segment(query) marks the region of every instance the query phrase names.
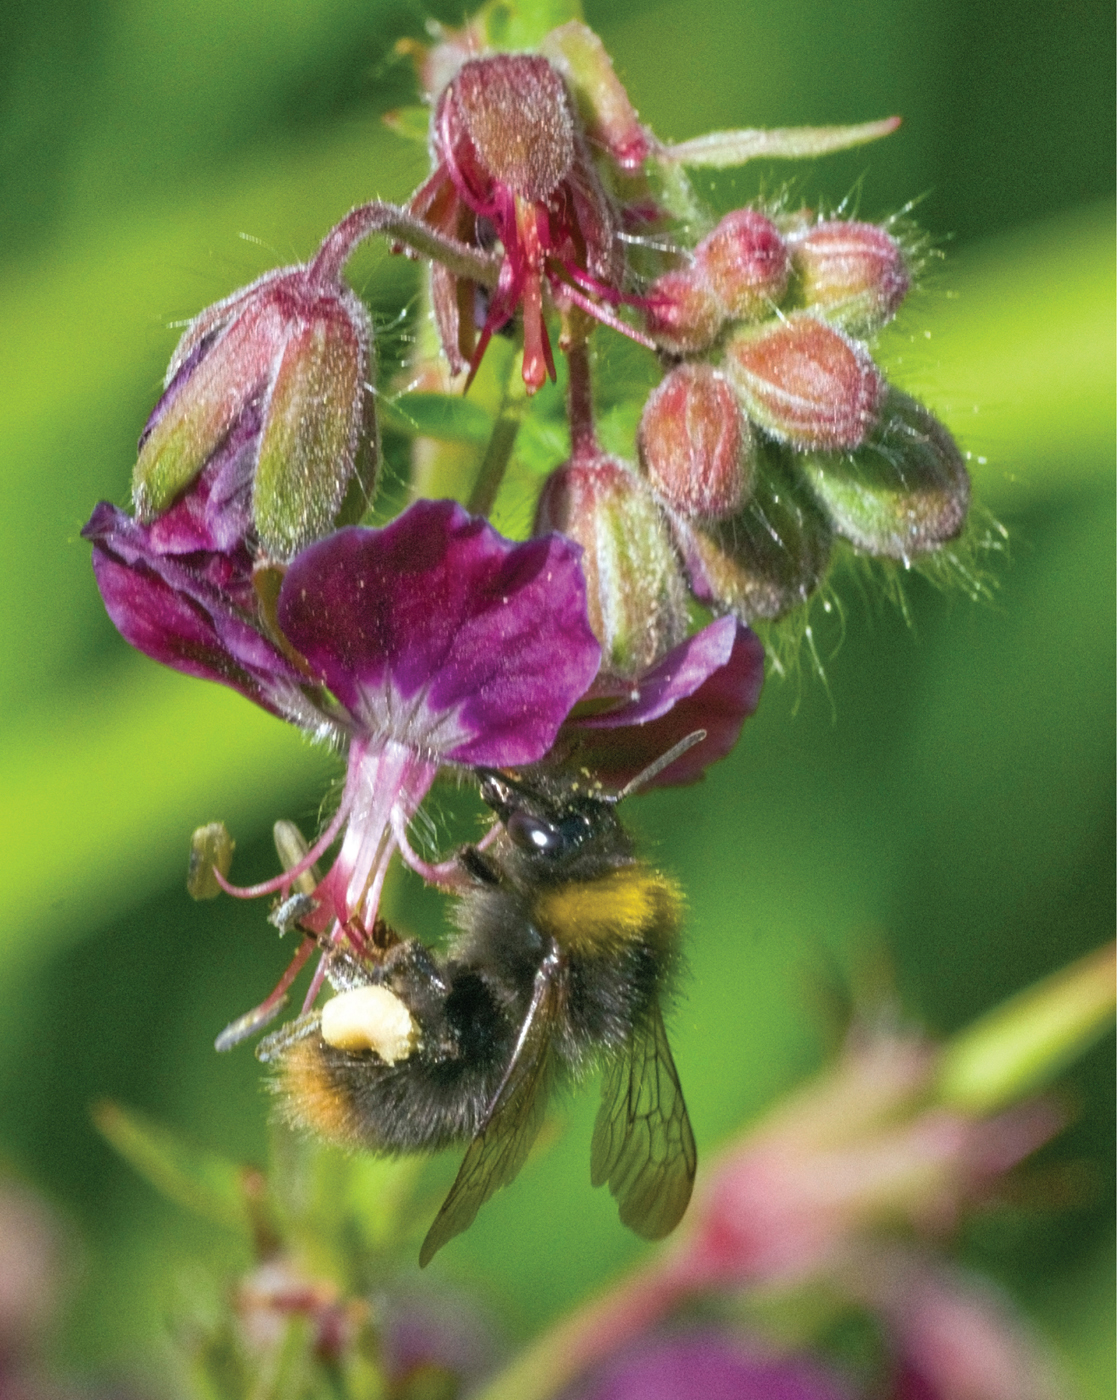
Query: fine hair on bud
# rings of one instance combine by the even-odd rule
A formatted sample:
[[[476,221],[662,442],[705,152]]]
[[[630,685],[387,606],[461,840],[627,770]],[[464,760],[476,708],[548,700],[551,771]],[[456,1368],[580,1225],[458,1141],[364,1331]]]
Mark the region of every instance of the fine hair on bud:
[[[908,561],[958,537],[965,525],[970,499],[970,480],[960,452],[948,430],[931,412],[900,390],[890,388],[882,409],[880,424],[863,446],[853,453],[804,455],[800,466],[836,532],[869,554]]]
[[[726,377],[706,363],[683,364],[670,371],[648,398],[639,425],[638,442],[640,461],[652,486],[671,508],[688,517],[710,520],[726,519],[739,511],[752,491],[756,453],[755,436]]]

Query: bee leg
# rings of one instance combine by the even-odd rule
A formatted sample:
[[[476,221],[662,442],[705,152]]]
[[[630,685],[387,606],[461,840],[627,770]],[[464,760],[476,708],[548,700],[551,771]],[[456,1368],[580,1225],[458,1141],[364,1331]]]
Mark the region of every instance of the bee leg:
[[[499,867],[489,856],[476,846],[471,845],[463,848],[458,854],[457,859],[465,871],[478,883],[491,886],[498,886],[502,883]]]

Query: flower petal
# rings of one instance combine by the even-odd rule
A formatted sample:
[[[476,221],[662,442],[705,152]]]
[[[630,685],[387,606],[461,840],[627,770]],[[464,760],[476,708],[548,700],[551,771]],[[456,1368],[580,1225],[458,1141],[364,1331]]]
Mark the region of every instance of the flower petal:
[[[453,502],[420,500],[382,530],[349,527],[301,552],[288,570],[279,598],[278,624],[366,734],[392,740],[450,761],[499,765],[534,761],[546,752],[572,705],[593,681],[601,653],[587,621],[585,591],[576,547],[557,535],[513,545]]]
[[[588,1384],[576,1391],[576,1400],[680,1400],[716,1400],[720,1397],[733,1397],[737,1400],[847,1400],[850,1392],[811,1358],[791,1356],[767,1357],[754,1352],[729,1335],[708,1329],[670,1337],[646,1340]]]
[[[81,534],[93,543],[93,568],[108,614],[125,639],[146,655],[181,672],[229,685],[273,713],[293,717],[286,699],[296,696],[302,679],[286,659],[243,615],[236,603],[254,600],[248,555],[164,553],[152,539],[153,529],[142,525],[106,502],[100,503]]]
[[[624,704],[606,712],[572,720],[564,730],[569,738],[578,738],[578,756],[605,782],[622,786],[689,733],[705,728],[708,737],[667,767],[649,786],[673,785],[695,781],[711,763],[727,755],[735,743],[744,720],[756,710],[763,682],[765,657],[757,635],[730,617],[719,619],[679,645],[634,683]]]

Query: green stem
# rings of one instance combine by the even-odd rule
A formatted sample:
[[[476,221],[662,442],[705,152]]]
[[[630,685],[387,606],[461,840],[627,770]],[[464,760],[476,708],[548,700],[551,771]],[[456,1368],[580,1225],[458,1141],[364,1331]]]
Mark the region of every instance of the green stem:
[[[488,516],[492,510],[512,454],[522,420],[525,395],[519,368],[519,356],[513,356],[510,361],[500,403],[499,411],[467,504],[467,509],[474,514]]]
[[[569,373],[567,399],[567,407],[571,441],[571,458],[596,456],[600,453],[593,414],[592,387],[588,350],[584,340],[569,347],[567,354]]]

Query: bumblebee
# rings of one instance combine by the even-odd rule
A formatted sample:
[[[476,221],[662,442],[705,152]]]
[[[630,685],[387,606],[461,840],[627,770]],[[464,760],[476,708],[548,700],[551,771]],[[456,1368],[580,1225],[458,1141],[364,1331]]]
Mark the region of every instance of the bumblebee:
[[[481,796],[496,815],[496,829],[485,842],[461,850],[455,933],[445,956],[437,956],[417,939],[400,940],[380,925],[382,950],[374,956],[335,950],[328,974],[339,995],[262,1042],[257,1055],[270,1065],[286,1119],[336,1142],[387,1155],[469,1143],[457,1177],[422,1245],[420,1265],[471,1224],[481,1206],[519,1172],[543,1121],[551,1088],[604,1062],[603,1096],[593,1135],[590,1175],[595,1186],[608,1183],[623,1223],[647,1239],[663,1238],[677,1225],[689,1203],[696,1166],[695,1142],[663,1022],[661,1003],[677,972],[681,892],[666,876],[639,860],[615,810],[618,800],[677,755],[680,745],[619,794],[608,794],[586,777],[530,769],[481,772]]]

